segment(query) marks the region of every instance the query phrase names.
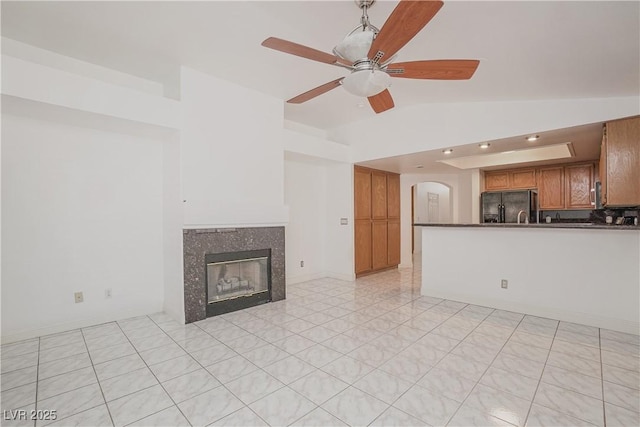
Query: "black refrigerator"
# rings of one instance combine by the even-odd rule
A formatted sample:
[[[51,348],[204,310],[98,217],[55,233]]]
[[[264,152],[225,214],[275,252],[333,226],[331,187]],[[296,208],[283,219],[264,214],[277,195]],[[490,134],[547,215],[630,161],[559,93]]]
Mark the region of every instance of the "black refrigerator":
[[[522,211],[520,222],[524,223],[526,217],[530,223],[537,223],[539,218],[538,214],[537,191],[533,190],[515,190],[511,191],[499,191],[485,192],[481,194],[481,222],[486,223],[516,223],[518,214]]]

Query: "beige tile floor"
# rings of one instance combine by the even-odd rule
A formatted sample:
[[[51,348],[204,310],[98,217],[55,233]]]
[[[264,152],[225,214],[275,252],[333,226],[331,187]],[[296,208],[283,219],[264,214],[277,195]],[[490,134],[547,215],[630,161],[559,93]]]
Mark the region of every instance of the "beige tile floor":
[[[162,313],[109,323],[2,346],[1,378],[3,426],[23,425],[94,426],[266,426],[428,426],[606,426],[640,426],[640,337],[633,335],[419,295],[420,270],[384,272],[351,282],[324,279],[288,286],[287,299],[183,326]],[[9,420],[18,413],[30,417],[32,410],[43,417],[56,410],[56,420]]]

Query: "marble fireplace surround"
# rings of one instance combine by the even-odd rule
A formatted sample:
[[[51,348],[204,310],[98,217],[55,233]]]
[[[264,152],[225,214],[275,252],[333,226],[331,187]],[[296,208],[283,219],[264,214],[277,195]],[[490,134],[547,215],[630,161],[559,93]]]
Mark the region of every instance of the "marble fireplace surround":
[[[285,232],[284,227],[251,227],[247,228],[225,228],[187,229],[183,230],[184,293],[185,313],[186,324],[206,318],[206,307],[205,254],[243,251],[265,249],[271,249],[271,301],[277,301],[285,298]]]

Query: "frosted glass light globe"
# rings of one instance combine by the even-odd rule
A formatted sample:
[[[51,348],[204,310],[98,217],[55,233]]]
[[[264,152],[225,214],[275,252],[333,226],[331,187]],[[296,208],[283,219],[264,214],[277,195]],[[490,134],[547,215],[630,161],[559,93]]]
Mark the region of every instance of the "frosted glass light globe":
[[[368,53],[374,38],[374,32],[369,30],[358,31],[349,35],[335,47],[335,51],[344,58],[354,62],[361,59],[367,58]]]
[[[389,87],[391,83],[391,77],[386,72],[378,70],[370,70],[367,69],[363,70],[355,71],[343,79],[342,84],[343,86],[348,92],[361,97],[367,97],[375,95],[383,91]]]

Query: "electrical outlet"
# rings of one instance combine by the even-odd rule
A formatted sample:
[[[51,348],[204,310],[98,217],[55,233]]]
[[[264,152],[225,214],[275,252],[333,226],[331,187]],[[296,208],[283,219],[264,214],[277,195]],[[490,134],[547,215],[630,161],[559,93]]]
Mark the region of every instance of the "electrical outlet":
[[[340,225],[348,225],[348,218],[340,218]]]
[[[304,267],[304,262],[302,259],[300,262],[300,267]]]
[[[109,288],[105,290],[105,298],[111,298],[112,296],[112,292],[111,288]]]
[[[504,279],[502,279],[501,282],[501,288],[506,289],[508,288],[508,280]]]
[[[82,303],[83,301],[83,292],[75,292],[74,295],[75,299],[75,303]]]

